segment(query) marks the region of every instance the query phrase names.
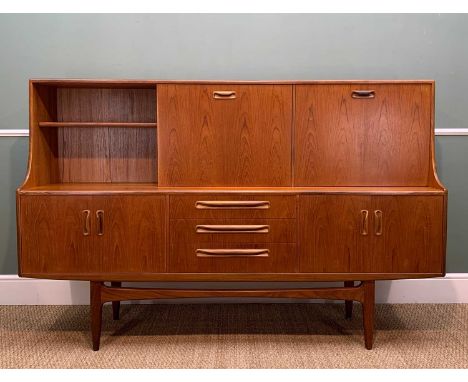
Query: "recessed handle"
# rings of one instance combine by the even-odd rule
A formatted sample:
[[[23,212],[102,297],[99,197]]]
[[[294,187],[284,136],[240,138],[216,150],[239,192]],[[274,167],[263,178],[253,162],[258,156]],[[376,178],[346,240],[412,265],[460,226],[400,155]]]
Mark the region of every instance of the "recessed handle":
[[[270,225],[196,225],[196,233],[268,233]]]
[[[213,91],[213,98],[216,99],[235,99],[236,97],[236,92],[234,91]]]
[[[270,201],[197,201],[194,206],[198,209],[270,209]]]
[[[375,222],[374,220],[375,228],[375,234],[376,236],[380,236],[382,235],[383,227],[383,214],[381,210],[375,210],[374,212]]]
[[[269,257],[269,249],[196,249],[196,257]]]
[[[89,236],[90,234],[90,217],[91,211],[89,210],[84,210],[82,211],[83,219],[83,235],[85,236]]]
[[[362,210],[360,211],[361,215],[361,235],[365,236],[368,235],[368,219],[369,211],[367,210]]]
[[[370,99],[375,98],[375,91],[373,90],[353,90],[352,93],[352,98],[359,99]]]
[[[102,210],[98,210],[96,211],[97,225],[97,234],[98,236],[102,236],[104,233],[104,211]]]

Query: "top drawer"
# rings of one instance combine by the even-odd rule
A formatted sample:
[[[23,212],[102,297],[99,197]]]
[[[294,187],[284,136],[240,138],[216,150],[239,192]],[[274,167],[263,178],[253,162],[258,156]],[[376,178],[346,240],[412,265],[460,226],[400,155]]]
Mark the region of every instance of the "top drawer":
[[[170,218],[296,218],[296,195],[279,195],[257,194],[253,195],[225,194],[221,195],[205,194],[198,194],[194,195],[170,195]]]

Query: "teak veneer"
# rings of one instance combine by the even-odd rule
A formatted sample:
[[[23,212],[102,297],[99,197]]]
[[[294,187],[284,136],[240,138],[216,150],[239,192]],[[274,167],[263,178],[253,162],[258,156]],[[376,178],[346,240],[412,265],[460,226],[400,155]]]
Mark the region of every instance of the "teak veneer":
[[[375,280],[445,276],[447,191],[437,178],[434,154],[434,82],[423,80],[399,81],[200,81],[74,80],[30,80],[30,148],[27,177],[17,192],[18,255],[20,276],[91,281],[91,319],[93,350],[99,349],[103,303],[112,302],[114,320],[119,318],[120,300],[214,297],[255,297],[345,300],[345,316],[351,319],[354,300],[362,304],[366,348],[371,350],[373,343]],[[343,287],[314,288],[202,289],[140,288],[122,286],[122,282],[139,281],[343,281]]]

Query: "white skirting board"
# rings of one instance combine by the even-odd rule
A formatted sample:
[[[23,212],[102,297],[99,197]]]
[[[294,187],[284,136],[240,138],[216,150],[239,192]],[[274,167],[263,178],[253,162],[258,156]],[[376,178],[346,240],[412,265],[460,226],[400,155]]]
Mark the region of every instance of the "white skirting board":
[[[20,278],[15,275],[0,275],[0,305],[84,305],[89,304],[89,282],[48,280]],[[377,281],[376,286],[376,303],[468,303],[468,273],[451,273],[444,278],[416,279],[389,281]],[[298,301],[293,299],[257,299],[221,298],[211,299],[190,299],[147,301],[140,303],[196,303],[219,302],[225,303],[232,302],[279,302],[286,303]],[[131,283],[130,286],[146,286],[175,288],[180,287],[186,288],[190,286],[197,288],[209,287],[222,288],[233,288],[233,283],[186,283]],[[274,287],[293,287],[318,286],[323,287],[343,284],[333,283],[242,283],[237,285],[247,288],[255,286],[259,288]],[[319,302],[323,300],[309,300],[313,302]]]

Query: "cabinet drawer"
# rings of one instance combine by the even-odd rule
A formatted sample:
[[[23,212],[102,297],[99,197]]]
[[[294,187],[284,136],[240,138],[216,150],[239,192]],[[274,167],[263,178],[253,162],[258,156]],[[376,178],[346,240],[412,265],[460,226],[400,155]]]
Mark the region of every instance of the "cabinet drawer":
[[[169,260],[169,272],[173,272],[190,273],[194,272],[205,273],[257,273],[294,272],[296,267],[297,260],[296,245],[292,243],[202,243],[181,241],[171,244]]]
[[[173,219],[170,223],[171,242],[176,247],[182,242],[207,243],[214,243],[218,242],[227,243],[233,242],[242,243],[296,243],[296,219]]]
[[[198,194],[196,195],[172,195],[170,198],[170,217],[173,218],[295,218],[296,214],[296,195],[270,195],[266,194],[244,195],[233,194],[227,195]]]

